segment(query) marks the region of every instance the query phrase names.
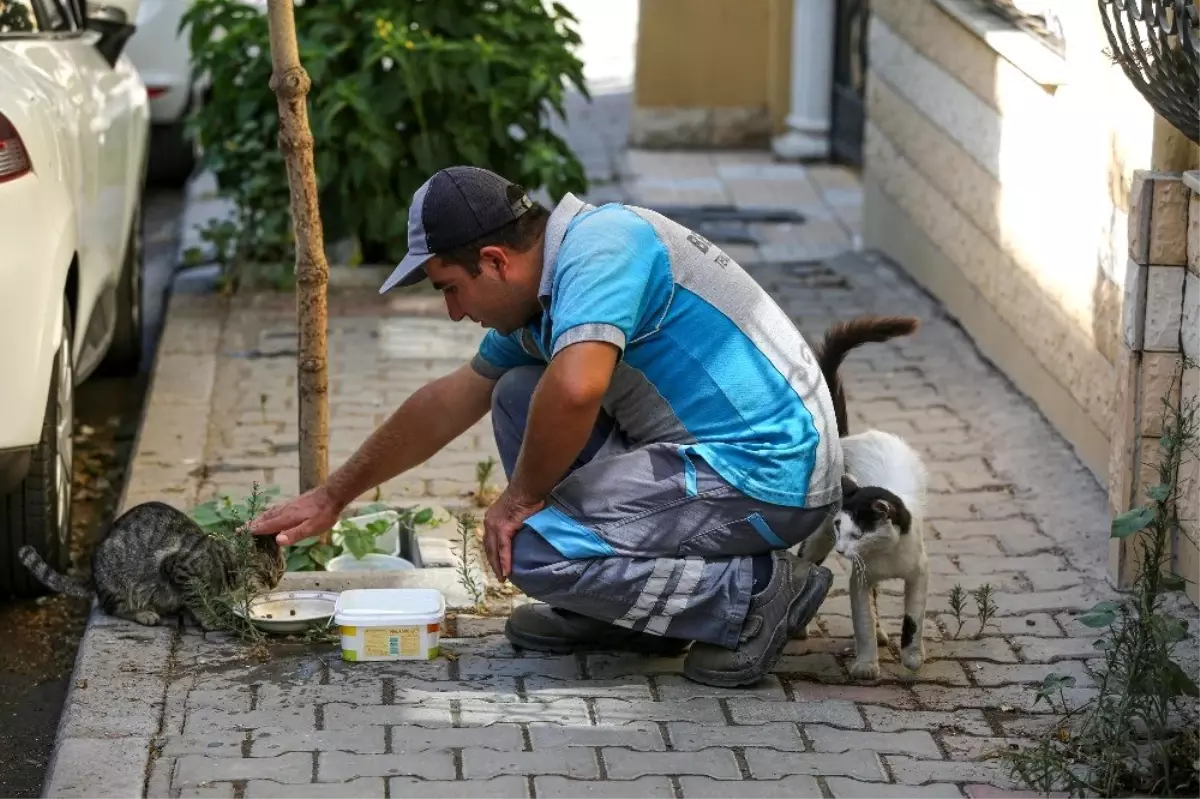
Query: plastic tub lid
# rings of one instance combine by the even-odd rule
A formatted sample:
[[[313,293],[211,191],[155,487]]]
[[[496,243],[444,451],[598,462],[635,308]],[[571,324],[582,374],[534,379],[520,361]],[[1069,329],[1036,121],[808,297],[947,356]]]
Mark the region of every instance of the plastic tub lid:
[[[340,593],[335,609],[335,623],[349,625],[395,624],[429,623],[437,620],[444,613],[445,603],[442,593],[434,588],[402,588],[398,589],[350,589]]]

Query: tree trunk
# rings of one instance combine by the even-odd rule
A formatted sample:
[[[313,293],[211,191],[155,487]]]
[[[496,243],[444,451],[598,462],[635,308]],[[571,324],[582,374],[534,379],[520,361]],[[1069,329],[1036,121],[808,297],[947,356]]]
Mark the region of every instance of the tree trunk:
[[[313,156],[314,141],[309,127],[306,100],[312,82],[299,60],[292,0],[268,0],[267,4],[273,72],[269,84],[277,97],[280,121],[279,146],[285,160],[291,200],[291,212],[295,241],[299,348],[297,377],[299,445],[299,489],[301,493],[323,484],[328,476],[328,428],[327,319],[326,292],[329,270],[325,255]]]

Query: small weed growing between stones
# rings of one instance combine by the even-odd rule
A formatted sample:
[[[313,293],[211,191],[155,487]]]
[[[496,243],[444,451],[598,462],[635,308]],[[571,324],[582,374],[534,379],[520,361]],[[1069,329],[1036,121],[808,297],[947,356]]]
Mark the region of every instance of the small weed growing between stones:
[[[476,521],[470,513],[465,512],[457,515],[457,523],[459,535],[460,553],[458,570],[458,581],[472,597],[475,604],[476,612],[481,614],[486,610],[485,599],[485,588],[479,584],[471,567],[479,562],[473,551],[478,541],[476,530]]]
[[[1167,601],[1186,587],[1184,579],[1170,570],[1172,537],[1186,532],[1179,524],[1177,499],[1194,496],[1195,486],[1181,485],[1181,466],[1187,457],[1197,457],[1197,407],[1190,399],[1175,407],[1166,400],[1156,484],[1147,488],[1148,503],[1115,516],[1109,536],[1134,541],[1137,569],[1129,597],[1100,603],[1078,619],[1083,625],[1106,631],[1094,642],[1101,663],[1087,669],[1096,686],[1096,697],[1076,708],[1070,708],[1065,691],[1076,684],[1074,676],[1051,673],[1037,690],[1035,703],[1045,701],[1060,717],[1030,748],[1002,754],[1016,777],[1038,792],[1066,791],[1072,796],[1200,796],[1200,738],[1195,700],[1200,690],[1174,657],[1178,646],[1191,638],[1186,620],[1170,612]]]
[[[477,506],[487,508],[494,500],[497,492],[489,484],[490,477],[497,463],[494,457],[490,456],[486,459],[476,463],[476,480],[477,484],[474,494],[474,499]]]
[[[980,626],[974,638],[978,639],[982,637],[986,628],[990,626],[998,626],[990,621],[998,609],[993,599],[994,589],[990,584],[984,584],[972,592],[972,596],[976,603]]]
[[[959,636],[965,623],[963,619],[962,614],[966,606],[966,593],[960,584],[956,583],[950,592],[948,599],[951,610],[957,625],[953,636],[956,640]]]
[[[216,590],[204,582],[194,579],[185,587],[185,593],[200,622],[208,629],[226,631],[254,644],[262,644],[267,636],[250,621],[250,605],[258,594],[253,590],[262,555],[256,548],[254,538],[247,526],[266,508],[268,497],[278,493],[279,489],[273,486],[261,492],[256,481],[248,498],[236,504],[226,495],[202,504],[193,509],[190,515],[203,530],[229,548],[233,570],[229,590]]]

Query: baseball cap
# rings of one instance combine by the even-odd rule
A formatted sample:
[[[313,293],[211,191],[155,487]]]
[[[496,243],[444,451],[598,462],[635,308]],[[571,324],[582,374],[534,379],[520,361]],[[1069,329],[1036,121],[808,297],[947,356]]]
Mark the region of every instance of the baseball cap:
[[[522,187],[489,170],[471,166],[456,166],[439,170],[414,193],[408,214],[408,252],[379,289],[381,294],[396,286],[412,286],[426,278],[424,263],[439,254],[471,242],[519,218],[533,206],[533,202]]]

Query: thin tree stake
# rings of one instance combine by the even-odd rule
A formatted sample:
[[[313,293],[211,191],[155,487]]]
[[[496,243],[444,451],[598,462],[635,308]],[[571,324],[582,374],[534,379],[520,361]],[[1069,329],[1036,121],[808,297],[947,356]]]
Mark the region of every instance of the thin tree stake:
[[[312,82],[300,62],[295,27],[293,0],[268,0],[267,4],[273,72],[269,84],[277,98],[279,113],[279,147],[285,159],[295,244],[299,349],[297,376],[299,446],[299,489],[302,493],[325,483],[328,471],[328,427],[327,316],[326,293],[329,271],[324,251],[323,232],[319,209],[313,152],[314,143],[308,119],[306,100]],[[321,540],[329,539],[326,531]]]

